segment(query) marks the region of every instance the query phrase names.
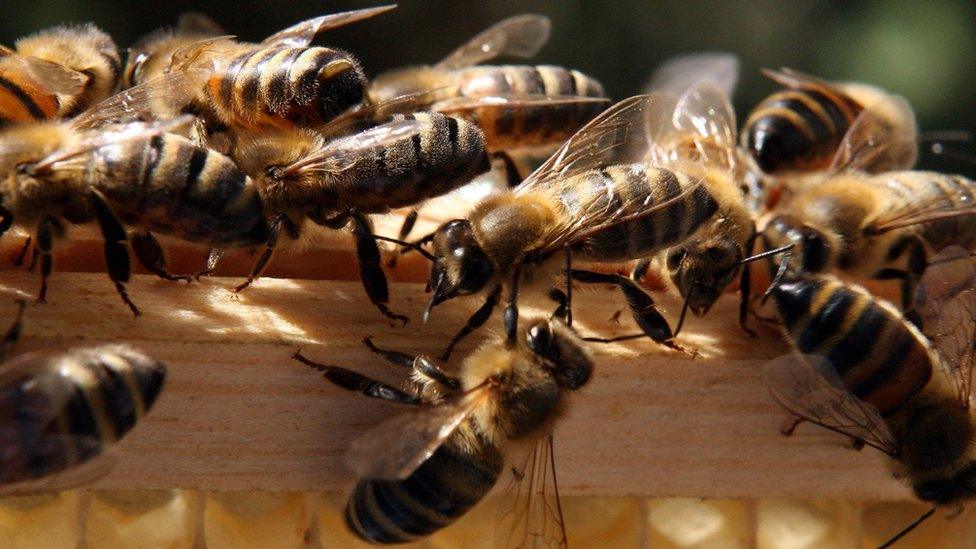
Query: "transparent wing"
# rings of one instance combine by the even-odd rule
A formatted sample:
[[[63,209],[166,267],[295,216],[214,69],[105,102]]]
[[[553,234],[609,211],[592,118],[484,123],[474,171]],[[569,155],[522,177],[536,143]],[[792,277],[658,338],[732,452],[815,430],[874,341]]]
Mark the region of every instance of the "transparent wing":
[[[317,17],[296,24],[270,36],[260,43],[264,46],[285,46],[299,48],[307,47],[319,33],[373,17],[396,8],[396,5],[388,5],[379,7],[356,10]]]
[[[976,351],[976,264],[972,253],[960,247],[954,246],[943,250],[931,259],[917,287],[914,301],[915,309],[922,321],[923,332],[940,354],[946,372],[956,385],[961,403],[969,407],[972,393],[972,374]]]
[[[649,138],[648,151],[648,161],[653,165],[687,173],[701,174],[705,168],[717,168],[730,172],[734,171],[737,163],[736,146],[736,123],[734,111],[727,94],[721,89],[707,83],[693,86],[675,99],[662,100],[657,108],[648,111],[647,125]]]
[[[310,153],[284,168],[285,172],[292,173],[304,170],[342,171],[348,169],[363,158],[364,154],[380,149],[386,148],[420,133],[424,126],[423,122],[415,119],[405,119],[390,122],[355,134],[330,141],[315,149]]]
[[[168,73],[186,71],[192,68],[213,70],[221,57],[221,49],[226,49],[234,37],[233,35],[219,35],[205,38],[186,45],[176,50],[171,54],[169,66],[164,70]]]
[[[810,87],[827,87],[833,89],[833,84],[821,78],[788,68],[783,67],[778,70],[762,69],[761,73],[768,78],[781,85],[788,88],[795,89]]]
[[[785,408],[802,419],[861,441],[891,456],[896,455],[897,449],[894,437],[875,407],[857,398],[843,384],[833,367],[825,357],[814,355],[785,355],[772,360],[765,367],[766,382],[773,397]]]
[[[512,479],[501,499],[496,527],[496,547],[567,547],[568,543],[558,490],[553,449],[553,436],[549,435],[540,441],[520,466],[512,468]]]
[[[889,96],[865,107],[857,116],[846,133],[828,169],[828,173],[836,174],[842,171],[857,170],[873,173],[883,171],[911,168],[917,156],[918,133],[913,109],[907,100],[898,96]],[[901,127],[892,126],[885,120],[903,120],[911,122]]]
[[[679,56],[668,60],[653,73],[645,89],[650,93],[662,91],[679,96],[690,88],[703,85],[710,85],[724,93],[726,97],[732,97],[739,79],[740,65],[738,57],[734,54],[721,52],[705,52]]]
[[[187,69],[166,74],[118,93],[91,107],[71,121],[72,127],[79,129],[90,129],[109,124],[132,121],[147,121],[159,118],[174,117],[201,91],[211,71],[204,69]]]
[[[445,113],[458,113],[476,110],[490,113],[494,110],[502,110],[514,108],[546,107],[560,105],[609,103],[609,99],[596,97],[572,96],[549,96],[541,94],[521,94],[519,95],[466,97],[458,97],[442,100],[432,104],[430,110]]]
[[[191,36],[195,35],[204,36],[216,36],[226,34],[222,26],[206,15],[196,12],[185,12],[178,17],[176,28],[176,34],[182,36]]]
[[[897,229],[936,221],[962,217],[976,216],[976,203],[973,196],[964,190],[959,190],[955,196],[934,196],[905,203],[900,203],[879,213],[864,229],[869,234],[881,234]],[[898,184],[896,179],[888,180],[885,175],[872,176],[871,180],[881,186],[893,186]]]
[[[50,92],[65,95],[76,95],[82,93],[90,78],[85,74],[66,67],[57,63],[33,57],[24,57],[15,54],[1,59],[19,68],[31,78]]]
[[[351,445],[345,456],[345,464],[361,478],[400,480],[407,478],[436,451],[489,395],[489,385],[483,384],[474,389],[453,395],[436,404],[414,408],[400,414],[359,436]]]
[[[479,64],[504,55],[522,58],[528,58],[534,56],[548,41],[551,29],[551,22],[548,17],[532,14],[523,14],[503,20],[490,27],[464,44],[435,65],[436,69],[451,70]]]

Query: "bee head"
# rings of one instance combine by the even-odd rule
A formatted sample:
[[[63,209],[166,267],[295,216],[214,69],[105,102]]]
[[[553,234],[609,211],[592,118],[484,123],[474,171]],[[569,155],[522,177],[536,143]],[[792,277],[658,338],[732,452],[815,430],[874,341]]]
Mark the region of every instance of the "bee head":
[[[797,218],[789,215],[783,215],[775,218],[771,221],[763,232],[763,240],[767,249],[775,248],[792,243],[794,246],[791,267],[798,268],[804,272],[812,273],[821,272],[827,269],[830,257],[830,246],[824,233],[804,223]],[[771,269],[775,272],[775,262],[770,262]]]
[[[742,258],[742,251],[736,243],[728,239],[709,242],[694,242],[677,248],[669,252],[666,259],[668,275],[683,299],[687,300],[689,309],[699,318],[707,313],[738,272]]]
[[[458,219],[447,222],[437,229],[432,238],[434,253],[434,259],[428,284],[434,293],[425,312],[425,320],[434,306],[456,296],[477,293],[487,285],[494,273],[494,266],[479,244],[471,226],[467,220]]]
[[[550,369],[556,381],[561,387],[572,390],[578,389],[588,382],[592,374],[593,364],[575,333],[559,318],[538,319],[530,323],[526,331],[526,345],[534,353],[544,360],[544,364]]]

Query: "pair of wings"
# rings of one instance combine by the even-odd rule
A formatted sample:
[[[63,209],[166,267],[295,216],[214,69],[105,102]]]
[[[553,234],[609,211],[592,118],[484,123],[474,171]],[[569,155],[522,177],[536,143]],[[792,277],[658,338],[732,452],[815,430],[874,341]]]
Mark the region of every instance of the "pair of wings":
[[[491,386],[486,382],[472,389],[450,395],[435,404],[422,405],[409,409],[359,436],[351,445],[345,456],[345,464],[361,478],[396,480],[405,480],[442,445],[450,439],[464,422],[491,397]],[[558,495],[552,450],[553,444],[551,435],[542,439],[522,463],[512,469],[513,476],[500,509],[498,536],[504,536],[504,546],[520,547],[533,546],[566,546],[566,536]]]
[[[958,247],[950,247],[936,255],[923,275],[915,295],[915,308],[922,322],[923,332],[936,350],[940,359],[936,375],[943,375],[952,381],[957,391],[960,406],[969,408],[972,396],[972,374],[976,352],[976,262],[972,253]],[[789,411],[802,419],[861,441],[893,457],[898,453],[895,438],[874,406],[859,399],[845,387],[832,364],[821,355],[786,355],[773,360],[766,367],[766,380],[772,396]]]

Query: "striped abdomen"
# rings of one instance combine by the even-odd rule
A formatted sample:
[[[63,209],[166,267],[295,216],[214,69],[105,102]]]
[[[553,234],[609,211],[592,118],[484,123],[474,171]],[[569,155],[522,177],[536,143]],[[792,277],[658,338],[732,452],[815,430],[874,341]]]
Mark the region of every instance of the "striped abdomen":
[[[811,86],[777,92],[762,101],[750,114],[745,124],[743,135],[744,144],[759,166],[765,173],[775,173],[785,171],[813,171],[828,168],[844,136],[862,107],[850,97],[832,88],[825,86]]]
[[[476,460],[471,456],[459,452],[449,443],[442,446],[409,477],[401,481],[361,479],[355,487],[347,504],[345,517],[350,529],[360,537],[373,543],[402,543],[424,537],[453,523],[484,498],[494,485],[501,472],[503,460],[493,447],[485,447],[486,458]]]
[[[504,105],[479,107],[470,112],[470,117],[483,129],[490,151],[560,144],[571,136],[582,126],[606,108],[603,102],[556,104],[541,106],[518,106],[518,97],[524,95],[555,97],[568,96],[607,98],[602,85],[594,79],[580,72],[555,66],[478,66],[458,71],[457,94],[463,97],[509,97],[513,102]]]
[[[796,279],[782,283],[772,291],[776,306],[788,338],[801,353],[824,356],[828,359],[850,391],[859,398],[877,407],[883,417],[892,417],[926,385],[932,373],[933,357],[922,335],[913,329],[894,308],[877,300],[865,291],[848,286],[831,277],[816,276]]]
[[[642,258],[663,249],[683,242],[717,211],[717,204],[705,185],[699,183],[699,179],[661,169],[651,168],[642,163],[613,166],[576,175],[574,184],[568,184],[558,198],[570,219],[590,218],[602,220],[621,219],[620,223],[613,223],[575,245],[581,259],[602,262],[616,262]],[[603,222],[586,222],[581,230]],[[660,208],[645,215],[639,215],[651,208]],[[676,199],[667,205],[661,204]]]
[[[888,217],[887,211],[900,211],[911,212],[923,205],[927,211],[937,212],[941,207],[947,211],[959,208],[972,208],[976,199],[976,181],[957,175],[946,175],[934,172],[912,171],[899,171],[873,176],[864,183],[877,188],[886,195],[891,204],[882,215]],[[970,250],[976,248],[976,215],[966,215],[931,221],[910,227],[908,231],[919,235],[935,252],[950,245],[957,245]]]
[[[78,350],[55,356],[26,355],[4,365],[4,371],[0,376],[0,484],[8,484],[53,475],[80,464],[104,452],[106,448],[121,438],[141,419],[154,403],[162,388],[165,376],[165,366],[138,351],[122,345],[112,345],[97,348]]]
[[[229,158],[217,152],[196,146],[186,138],[172,134],[164,134],[152,138],[132,141],[100,149],[94,163],[93,185],[105,195],[123,222],[195,242],[203,242],[216,246],[256,244],[266,240],[266,227],[260,198],[250,181]]]
[[[394,208],[414,205],[427,199],[445,194],[464,185],[476,176],[489,170],[490,165],[485,149],[484,137],[477,125],[465,120],[436,113],[419,112],[404,117],[422,121],[424,126],[419,133],[377,151],[364,152],[362,160],[341,174],[342,182],[333,187],[334,196],[324,199],[326,203],[335,203],[337,209],[355,208],[365,213],[382,213]]]
[[[50,119],[56,116],[59,108],[59,103],[56,95],[50,92],[19,69],[13,59],[0,59],[0,128],[13,124],[18,124]]]
[[[231,125],[254,127],[265,125],[287,126],[293,124],[306,127],[327,122],[343,111],[361,101],[364,95],[366,78],[357,60],[345,51],[323,47],[297,48],[249,47],[241,50],[218,69],[210,79],[207,86],[209,103],[223,121]]]

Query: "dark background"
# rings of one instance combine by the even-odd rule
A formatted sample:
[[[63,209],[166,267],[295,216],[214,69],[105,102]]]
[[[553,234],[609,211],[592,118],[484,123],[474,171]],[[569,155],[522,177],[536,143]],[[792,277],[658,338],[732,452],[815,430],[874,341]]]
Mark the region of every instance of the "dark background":
[[[788,66],[833,80],[858,80],[878,85],[908,98],[916,108],[922,130],[961,129],[976,131],[976,3],[965,0],[858,2],[756,0],[751,2],[635,1],[495,1],[403,0],[397,10],[325,35],[319,41],[354,51],[371,74],[400,65],[435,62],[468,38],[504,17],[525,12],[544,13],[554,20],[552,39],[533,61],[576,68],[597,77],[616,100],[639,92],[653,68],[672,54],[710,49],[738,53],[743,63],[742,79],[734,100],[741,119],[760,98],[775,88],[757,73],[760,67]],[[322,14],[383,4],[348,0],[236,1],[169,1],[101,2],[93,0],[7,0],[0,21],[0,43],[10,46],[17,37],[57,23],[93,21],[111,34],[122,48],[158,26],[173,24],[180,12],[193,10],[207,14],[243,40],[257,40],[298,21]],[[976,175],[976,164],[955,162],[944,158],[927,158],[923,165]],[[953,145],[959,150],[976,151],[976,143]]]

